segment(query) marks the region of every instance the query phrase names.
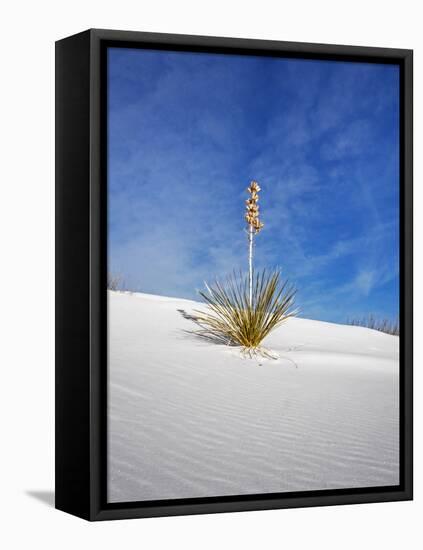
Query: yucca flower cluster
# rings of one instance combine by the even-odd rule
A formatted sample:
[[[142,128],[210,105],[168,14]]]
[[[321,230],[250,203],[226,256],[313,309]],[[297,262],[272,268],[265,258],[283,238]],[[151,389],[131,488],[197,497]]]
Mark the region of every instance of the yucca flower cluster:
[[[247,189],[250,195],[250,196],[246,201],[246,209],[245,218],[247,223],[254,232],[257,233],[264,227],[264,224],[260,221],[259,216],[259,204],[258,206],[259,197],[258,193],[259,193],[261,189],[259,185],[256,181],[252,181]]]

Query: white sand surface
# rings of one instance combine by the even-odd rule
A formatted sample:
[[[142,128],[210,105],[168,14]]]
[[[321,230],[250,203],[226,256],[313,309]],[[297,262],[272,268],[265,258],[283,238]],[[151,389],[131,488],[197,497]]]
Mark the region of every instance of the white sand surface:
[[[188,332],[197,327],[177,310],[189,313],[203,306],[193,301],[134,293],[109,292],[109,297],[108,496],[109,502],[165,499],[394,485],[399,484],[399,338],[371,330],[298,318],[288,320],[265,340],[265,346],[279,354],[278,360],[243,359],[236,348],[208,342]]]

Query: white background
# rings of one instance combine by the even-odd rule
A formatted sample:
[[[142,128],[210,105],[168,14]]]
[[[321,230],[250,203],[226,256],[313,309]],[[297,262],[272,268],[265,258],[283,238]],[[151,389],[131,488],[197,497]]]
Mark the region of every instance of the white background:
[[[422,21],[417,1],[359,0],[348,2],[324,0],[288,2],[265,0],[258,2],[219,0],[208,1],[160,0],[146,2],[123,0],[79,0],[50,2],[38,0],[3,3],[1,8],[0,121],[1,156],[0,167],[0,313],[1,317],[0,376],[0,544],[5,548],[86,548],[93,544],[99,548],[249,548],[332,549],[421,548],[423,508],[422,500],[423,480],[422,449],[421,348],[422,265],[419,250],[422,230],[421,195],[422,164],[418,154],[422,149],[423,42]],[[408,48],[415,49],[415,136],[416,272],[415,435],[415,502],[408,502],[126,521],[91,524],[55,510],[44,501],[52,501],[54,454],[54,41],[91,27],[331,43]]]

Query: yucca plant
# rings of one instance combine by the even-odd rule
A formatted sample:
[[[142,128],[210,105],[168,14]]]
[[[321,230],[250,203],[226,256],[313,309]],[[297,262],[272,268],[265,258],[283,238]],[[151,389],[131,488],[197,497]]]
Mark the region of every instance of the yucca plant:
[[[272,330],[297,313],[294,307],[296,289],[286,281],[282,280],[280,270],[267,271],[269,270],[255,271],[253,265],[254,236],[258,234],[265,225],[259,219],[258,195],[260,188],[257,182],[252,181],[248,189],[249,197],[246,201],[246,210],[245,219],[247,223],[248,247],[248,274],[236,273],[229,277],[222,283],[217,280],[212,284],[205,283],[206,291],[199,291],[208,307],[206,312],[197,310],[195,320],[201,327],[200,333],[231,345],[241,346],[243,351],[251,357],[256,354],[271,356],[261,345],[262,341]]]

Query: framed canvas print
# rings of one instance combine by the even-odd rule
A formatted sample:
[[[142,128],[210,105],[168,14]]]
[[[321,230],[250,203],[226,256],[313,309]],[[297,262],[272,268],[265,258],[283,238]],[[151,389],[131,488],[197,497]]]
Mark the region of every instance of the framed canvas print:
[[[406,50],[96,30],[90,30],[56,42],[56,508],[92,520],[404,500],[412,499],[412,51]]]

